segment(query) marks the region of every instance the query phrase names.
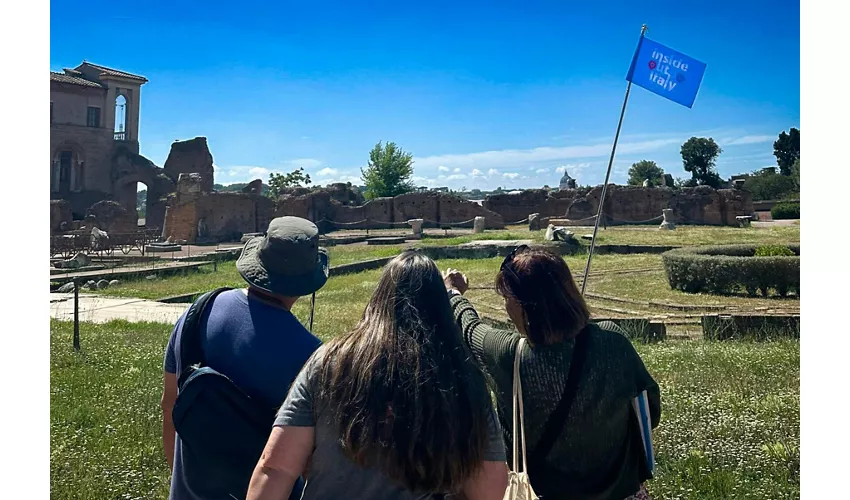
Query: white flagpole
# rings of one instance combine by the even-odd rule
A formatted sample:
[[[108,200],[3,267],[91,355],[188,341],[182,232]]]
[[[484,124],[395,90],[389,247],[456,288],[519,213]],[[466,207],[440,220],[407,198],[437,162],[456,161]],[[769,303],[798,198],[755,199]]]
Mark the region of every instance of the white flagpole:
[[[616,132],[605,178],[601,194],[592,237],[584,276],[582,281],[581,294],[584,295],[594,250],[598,230],[601,218],[603,217],[603,211],[605,198],[618,140],[622,125],[632,84],[631,77],[628,82]],[[640,39],[642,39],[648,27],[644,24],[641,29]],[[633,59],[632,65],[636,65],[637,50]]]

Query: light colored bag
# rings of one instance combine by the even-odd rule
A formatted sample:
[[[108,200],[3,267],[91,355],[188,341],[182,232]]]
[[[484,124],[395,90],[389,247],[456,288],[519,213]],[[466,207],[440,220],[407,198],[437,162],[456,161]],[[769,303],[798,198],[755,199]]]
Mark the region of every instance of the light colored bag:
[[[513,371],[513,435],[513,466],[509,474],[509,483],[502,500],[539,500],[531,486],[530,480],[525,470],[527,466],[526,447],[522,395],[522,388],[520,378],[520,359],[521,351],[526,339],[522,337],[518,343],[515,355]],[[520,440],[522,448],[522,457],[521,468],[518,460],[518,449]]]

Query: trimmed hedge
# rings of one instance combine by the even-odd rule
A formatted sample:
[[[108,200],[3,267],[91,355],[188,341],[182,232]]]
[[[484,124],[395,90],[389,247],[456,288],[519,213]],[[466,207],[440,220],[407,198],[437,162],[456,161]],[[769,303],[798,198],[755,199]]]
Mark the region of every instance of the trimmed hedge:
[[[800,203],[780,203],[771,208],[771,217],[776,220],[787,219],[800,219]]]
[[[795,254],[791,249],[786,246],[778,245],[766,245],[755,248],[755,256],[760,257],[785,256],[794,256]]]
[[[778,296],[786,296],[790,290],[800,296],[800,244],[785,245],[795,256],[755,256],[757,245],[733,245],[688,247],[671,250],[661,255],[670,287],[688,293],[702,293],[727,294],[744,290],[749,296],[756,296],[757,292],[766,297],[772,289]]]

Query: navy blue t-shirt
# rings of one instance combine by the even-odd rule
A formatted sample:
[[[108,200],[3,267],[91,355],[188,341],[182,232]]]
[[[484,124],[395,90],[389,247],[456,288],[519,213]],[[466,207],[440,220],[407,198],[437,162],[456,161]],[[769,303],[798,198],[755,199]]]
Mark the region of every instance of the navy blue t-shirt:
[[[247,296],[243,289],[222,292],[209,304],[201,321],[202,345],[207,365],[230,378],[235,384],[253,398],[257,398],[271,406],[279,407],[286,398],[289,389],[302,367],[316,349],[321,345],[321,341],[310,333],[289,311]],[[192,494],[183,474],[183,460],[179,435],[177,435],[170,493],[170,500],[204,500]],[[171,335],[165,354],[164,369],[167,373],[180,374],[183,368],[180,362],[180,333],[186,313],[179,318]]]

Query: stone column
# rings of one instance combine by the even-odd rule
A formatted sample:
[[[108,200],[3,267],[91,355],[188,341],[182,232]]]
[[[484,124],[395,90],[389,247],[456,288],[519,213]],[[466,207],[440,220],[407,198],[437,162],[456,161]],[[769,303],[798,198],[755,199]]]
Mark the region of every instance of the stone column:
[[[676,228],[675,224],[672,222],[673,216],[673,210],[668,208],[669,209],[663,209],[662,213],[663,217],[663,221],[658,229],[669,230],[675,230]]]
[[[540,213],[533,213],[528,216],[528,227],[529,231],[538,231],[541,229],[540,224]]]
[[[476,234],[480,233],[484,233],[485,229],[485,217],[479,216],[475,216],[473,224],[473,233]]]
[[[411,226],[413,235],[412,236],[413,239],[422,239],[422,226],[425,219],[411,219],[406,222]]]

